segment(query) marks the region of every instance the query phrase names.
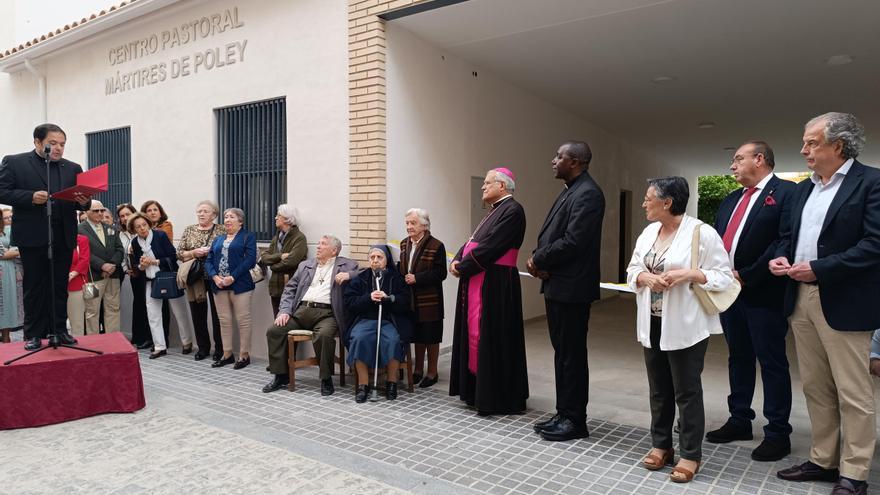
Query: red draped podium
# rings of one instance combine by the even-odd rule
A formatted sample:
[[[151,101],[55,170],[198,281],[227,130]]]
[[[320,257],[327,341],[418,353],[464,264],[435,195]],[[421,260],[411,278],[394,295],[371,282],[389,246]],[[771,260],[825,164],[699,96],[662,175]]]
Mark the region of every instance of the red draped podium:
[[[122,333],[77,337],[80,345],[87,348],[103,351],[103,355],[63,348],[43,351],[4,367],[2,363],[25,353],[24,342],[0,344],[0,430],[47,425],[112,412],[133,412],[146,407],[138,354]]]

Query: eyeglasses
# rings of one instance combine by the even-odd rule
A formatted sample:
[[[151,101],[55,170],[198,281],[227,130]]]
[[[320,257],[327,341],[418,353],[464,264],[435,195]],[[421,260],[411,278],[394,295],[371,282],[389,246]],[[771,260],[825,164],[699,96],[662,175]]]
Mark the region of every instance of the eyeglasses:
[[[741,155],[736,155],[731,161],[730,163],[733,164],[735,163],[738,164],[742,163],[744,161],[745,157]],[[760,154],[761,153],[750,153],[751,156],[756,156]]]
[[[91,209],[88,211],[99,212],[103,212],[108,211],[104,208],[100,208],[102,209]]]

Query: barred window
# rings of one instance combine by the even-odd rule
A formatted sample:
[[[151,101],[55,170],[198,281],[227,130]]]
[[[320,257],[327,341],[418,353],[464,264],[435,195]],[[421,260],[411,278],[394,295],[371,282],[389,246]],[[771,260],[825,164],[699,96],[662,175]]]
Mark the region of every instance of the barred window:
[[[109,185],[108,191],[99,194],[94,198],[101,201],[113,213],[116,205],[131,202],[132,183],[131,178],[131,143],[130,126],[116,129],[87,133],[87,165],[89,169],[105,163],[108,163]]]
[[[217,197],[221,210],[234,207],[244,210],[246,217],[246,228],[254,233],[259,241],[269,241],[275,232],[274,219],[277,206],[286,200],[286,183],[287,153],[286,140],[286,99],[282,97],[274,99],[215,109],[217,128]]]

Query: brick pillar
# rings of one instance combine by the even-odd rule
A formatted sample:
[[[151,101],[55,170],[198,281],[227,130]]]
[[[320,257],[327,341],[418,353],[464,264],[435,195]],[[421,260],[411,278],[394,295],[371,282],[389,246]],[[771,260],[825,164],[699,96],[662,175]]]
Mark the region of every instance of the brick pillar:
[[[387,188],[386,173],[386,99],[385,59],[386,53],[385,23],[378,15],[396,9],[433,0],[349,0],[349,115],[350,153],[350,237],[349,248],[352,259],[365,262],[369,245],[387,240],[386,223]]]

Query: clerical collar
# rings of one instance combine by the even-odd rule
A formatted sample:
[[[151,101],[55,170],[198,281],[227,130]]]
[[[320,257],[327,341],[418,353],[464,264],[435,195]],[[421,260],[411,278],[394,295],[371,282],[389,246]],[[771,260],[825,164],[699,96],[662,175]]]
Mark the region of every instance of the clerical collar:
[[[565,183],[565,189],[569,188],[583,176],[586,174],[586,171],[582,171],[578,176]]]
[[[498,207],[503,202],[509,198],[513,197],[512,196],[511,194],[508,194],[492,204],[492,208],[494,209]]]

